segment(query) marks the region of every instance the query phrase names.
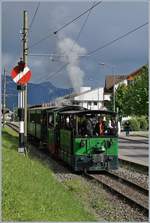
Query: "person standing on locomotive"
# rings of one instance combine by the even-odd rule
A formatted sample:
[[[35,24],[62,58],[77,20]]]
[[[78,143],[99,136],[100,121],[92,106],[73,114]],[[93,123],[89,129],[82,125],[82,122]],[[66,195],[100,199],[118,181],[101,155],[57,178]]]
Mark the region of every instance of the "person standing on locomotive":
[[[91,120],[87,117],[83,117],[82,123],[81,126],[81,134],[87,136],[85,135],[89,136],[93,136],[93,128]]]
[[[102,116],[98,118],[98,121],[95,127],[95,131],[97,136],[100,135],[104,135],[105,131],[105,121],[104,121]]]
[[[110,120],[108,125],[109,129],[109,134],[112,135],[116,135],[117,131],[117,126],[116,122],[112,117],[111,120]]]

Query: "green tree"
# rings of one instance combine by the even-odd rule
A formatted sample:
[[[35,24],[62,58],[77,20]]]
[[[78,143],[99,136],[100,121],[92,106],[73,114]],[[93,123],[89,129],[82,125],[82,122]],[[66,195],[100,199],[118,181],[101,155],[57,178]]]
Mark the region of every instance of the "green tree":
[[[148,89],[148,67],[146,66],[145,65],[141,72],[141,75],[138,75],[132,83],[128,85],[128,86],[124,99],[124,113],[127,115],[137,115],[139,116],[144,115],[148,115]]]
[[[128,89],[126,85],[124,84],[120,84],[117,89],[115,93],[115,107],[118,108],[119,116],[121,116],[125,115],[125,108],[124,110],[125,103],[125,99],[127,92]]]
[[[134,116],[140,116],[144,115],[148,117],[148,95],[149,91],[148,86],[148,67],[146,64],[141,71],[141,74],[139,75],[132,81],[126,86],[125,84],[120,84],[116,90],[115,95],[115,105],[116,109],[118,107],[120,117],[125,116],[129,116],[127,115]],[[107,104],[107,108],[110,110],[113,110],[113,101],[114,99],[112,94],[111,99],[111,101]]]

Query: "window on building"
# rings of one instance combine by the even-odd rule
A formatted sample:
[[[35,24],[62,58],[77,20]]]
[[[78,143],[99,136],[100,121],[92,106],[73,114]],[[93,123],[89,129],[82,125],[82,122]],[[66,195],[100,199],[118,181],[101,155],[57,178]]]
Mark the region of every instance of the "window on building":
[[[94,106],[97,106],[97,102],[94,102]]]
[[[91,102],[87,102],[89,103],[87,104],[91,106]]]

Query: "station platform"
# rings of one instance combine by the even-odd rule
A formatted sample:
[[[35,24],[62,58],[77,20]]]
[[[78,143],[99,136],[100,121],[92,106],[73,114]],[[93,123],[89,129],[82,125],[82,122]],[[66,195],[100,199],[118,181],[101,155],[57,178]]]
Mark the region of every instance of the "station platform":
[[[119,158],[122,159],[147,166],[149,165],[149,140],[147,136],[138,134],[133,135],[132,133],[128,136],[126,136],[124,132],[119,136]]]

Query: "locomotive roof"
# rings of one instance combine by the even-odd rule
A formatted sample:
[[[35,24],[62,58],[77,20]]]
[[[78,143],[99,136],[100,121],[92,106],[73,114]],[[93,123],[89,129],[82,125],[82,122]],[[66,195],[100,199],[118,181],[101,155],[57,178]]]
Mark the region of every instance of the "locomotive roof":
[[[52,106],[50,107],[32,107],[28,109],[30,110],[47,110],[56,109],[56,106]]]
[[[116,115],[117,113],[112,111],[100,110],[88,110],[78,111],[70,110],[72,111],[68,111],[60,112],[60,114],[65,114],[63,115],[67,114],[65,115],[72,114],[80,114],[78,115],[83,114],[103,114]]]
[[[57,107],[51,110],[53,112],[58,112],[56,111],[61,112],[66,111],[70,112],[71,110],[74,111],[79,111],[86,110],[86,109],[80,106],[72,105],[71,106],[67,106]]]

